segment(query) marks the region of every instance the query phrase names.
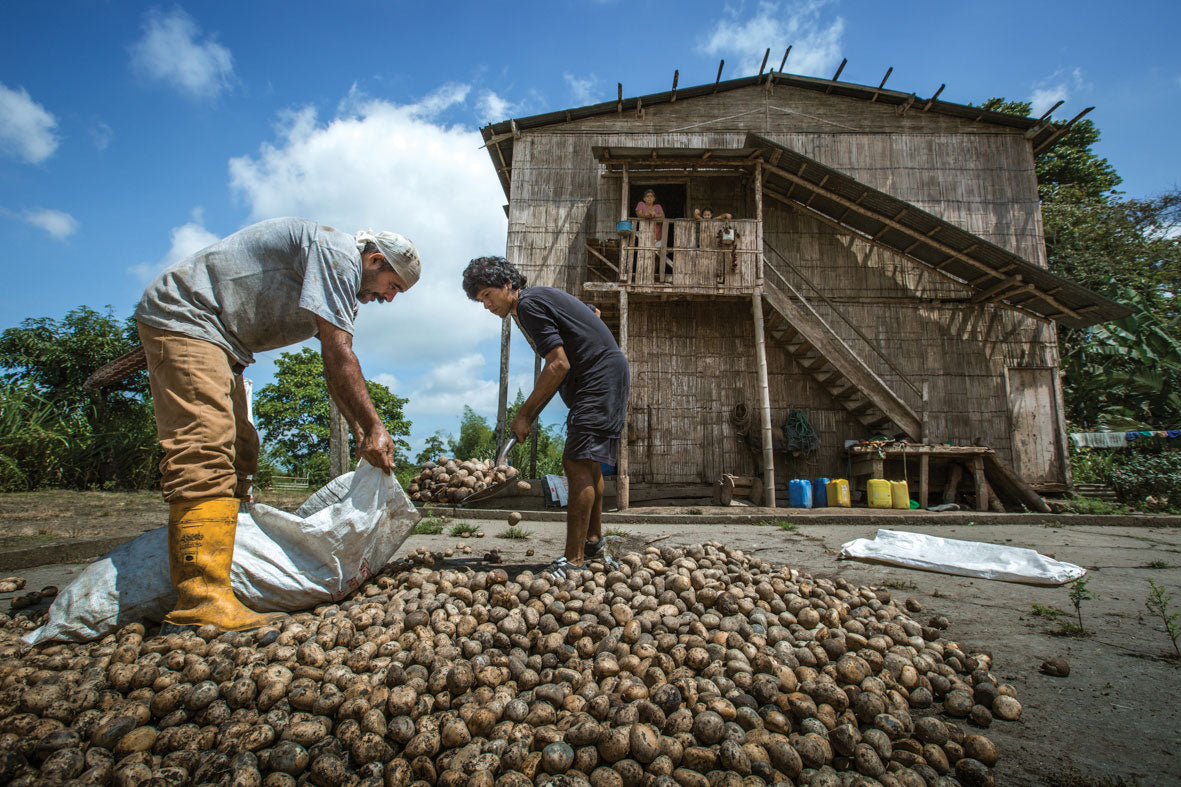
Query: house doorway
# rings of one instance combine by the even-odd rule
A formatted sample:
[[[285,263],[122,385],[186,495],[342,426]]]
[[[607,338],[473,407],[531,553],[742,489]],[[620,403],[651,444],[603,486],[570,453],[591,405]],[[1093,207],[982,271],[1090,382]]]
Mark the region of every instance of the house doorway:
[[[629,215],[635,215],[635,208],[642,200],[644,193],[651,188],[656,194],[656,203],[662,206],[665,217],[671,219],[681,219],[686,218],[687,195],[687,184],[681,183],[640,183],[629,183],[629,202],[628,209]],[[668,243],[669,247],[676,246],[675,227],[670,226]]]

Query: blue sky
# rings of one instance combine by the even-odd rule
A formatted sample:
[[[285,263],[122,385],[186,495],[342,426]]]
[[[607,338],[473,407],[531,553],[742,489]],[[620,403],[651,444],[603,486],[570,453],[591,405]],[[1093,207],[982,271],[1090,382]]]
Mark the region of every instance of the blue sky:
[[[1096,149],[1116,167],[1130,196],[1151,196],[1179,186],[1181,164],[1175,131],[1181,123],[1181,60],[1175,38],[1181,23],[1181,2],[887,2],[801,0],[755,3],[580,2],[518,3],[269,2],[156,4],[65,0],[51,3],[6,3],[0,9],[0,203],[0,330],[30,317],[58,317],[81,304],[129,316],[147,281],[164,266],[243,226],[273,216],[300,215],[347,229],[388,229],[412,237],[425,260],[423,281],[392,304],[362,306],[355,346],[366,374],[408,398],[414,450],[435,430],[456,432],[464,403],[494,419],[500,325],[459,291],[459,274],[470,257],[505,251],[504,199],[477,128],[491,122],[612,99],[621,80],[626,97],[669,89],[676,68],[682,87],[713,81],[720,58],[726,61],[724,79],[756,73],[767,46],[774,66],[791,43],[788,72],[829,78],[847,56],[842,80],[876,85],[892,65],[889,87],[928,97],[944,82],[943,100],[974,104],[992,96],[1034,101],[1036,114],[1063,98],[1055,119],[1066,120],[1088,105],[1103,137]],[[518,336],[513,344],[513,387],[529,388],[533,356]],[[247,372],[260,386],[272,379],[274,351]],[[563,416],[556,402],[546,421]]]

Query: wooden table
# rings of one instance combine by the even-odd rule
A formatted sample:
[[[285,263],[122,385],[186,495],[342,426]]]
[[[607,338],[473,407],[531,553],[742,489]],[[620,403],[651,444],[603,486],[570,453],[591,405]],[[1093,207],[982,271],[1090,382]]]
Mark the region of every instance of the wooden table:
[[[973,475],[978,511],[988,511],[989,488],[985,474],[985,458],[994,454],[993,449],[985,446],[960,446],[908,444],[887,446],[857,445],[850,446],[846,451],[853,458],[851,483],[855,484],[858,478],[884,478],[884,460],[917,457],[919,461],[919,480],[918,501],[920,509],[927,509],[929,493],[929,465],[931,457],[946,460],[960,460],[969,465]]]

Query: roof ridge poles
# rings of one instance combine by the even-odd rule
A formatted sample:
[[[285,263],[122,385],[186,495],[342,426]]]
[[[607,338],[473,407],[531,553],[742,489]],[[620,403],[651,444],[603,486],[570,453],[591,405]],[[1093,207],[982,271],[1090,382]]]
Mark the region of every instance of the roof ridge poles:
[[[674,70],[674,74],[671,93],[670,103],[675,102],[677,97],[677,88],[679,76],[679,70]]]
[[[893,68],[894,67],[890,66],[881,81],[877,89],[875,89],[873,95],[870,100],[871,103],[875,102],[878,96],[883,89],[886,83],[892,74]]]
[[[719,63],[718,69],[713,92],[716,93],[718,89],[718,87],[723,70],[725,60],[723,58]]]

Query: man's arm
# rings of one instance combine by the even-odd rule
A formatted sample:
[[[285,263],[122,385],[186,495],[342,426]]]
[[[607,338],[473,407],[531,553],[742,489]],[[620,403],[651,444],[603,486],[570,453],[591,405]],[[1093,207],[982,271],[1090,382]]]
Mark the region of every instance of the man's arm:
[[[510,427],[510,431],[517,436],[518,441],[523,441],[531,431],[532,424],[541,410],[558,389],[570,370],[570,364],[563,346],[558,346],[545,355],[545,364],[533,390],[519,409]]]
[[[394,469],[393,441],[372,404],[359,363],[352,349],[352,335],[317,316],[317,321],[327,384],[330,391],[346,418],[357,432],[358,454],[372,465],[388,473]]]

